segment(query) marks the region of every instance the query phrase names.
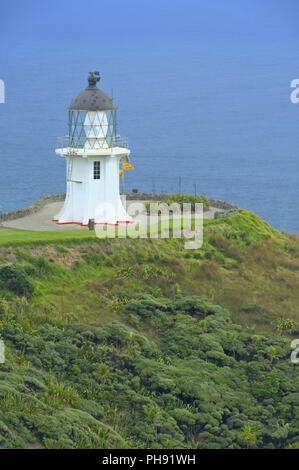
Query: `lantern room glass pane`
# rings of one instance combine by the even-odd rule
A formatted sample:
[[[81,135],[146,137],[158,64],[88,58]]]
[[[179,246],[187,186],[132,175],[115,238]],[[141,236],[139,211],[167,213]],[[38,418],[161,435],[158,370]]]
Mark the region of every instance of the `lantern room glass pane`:
[[[112,146],[112,140],[116,133],[116,110],[100,111],[83,111],[69,110],[69,136],[70,146],[90,149],[99,148],[108,148]]]

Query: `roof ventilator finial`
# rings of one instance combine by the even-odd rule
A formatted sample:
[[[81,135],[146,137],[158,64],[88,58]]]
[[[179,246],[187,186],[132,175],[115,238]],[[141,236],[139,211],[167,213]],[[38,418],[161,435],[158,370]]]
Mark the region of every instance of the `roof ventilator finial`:
[[[96,86],[96,83],[100,81],[100,74],[97,70],[96,72],[89,72],[88,83],[90,88]]]

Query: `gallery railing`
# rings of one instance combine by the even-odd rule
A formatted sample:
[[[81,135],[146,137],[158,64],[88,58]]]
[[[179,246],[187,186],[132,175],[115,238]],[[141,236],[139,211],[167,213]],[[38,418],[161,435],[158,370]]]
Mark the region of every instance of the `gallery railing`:
[[[57,149],[63,149],[68,148],[70,152],[77,153],[77,150],[85,148],[86,149],[111,148],[115,147],[128,148],[128,138],[120,135],[110,137],[109,139],[94,139],[86,138],[82,144],[72,142],[69,136],[62,136],[57,138]]]

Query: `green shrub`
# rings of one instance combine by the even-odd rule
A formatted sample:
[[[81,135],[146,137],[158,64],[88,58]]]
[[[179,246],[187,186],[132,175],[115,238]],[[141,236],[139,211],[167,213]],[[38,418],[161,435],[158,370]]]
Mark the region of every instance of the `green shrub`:
[[[20,296],[29,296],[34,292],[34,287],[27,274],[23,267],[15,264],[6,264],[1,266],[0,267],[0,282],[4,288]]]

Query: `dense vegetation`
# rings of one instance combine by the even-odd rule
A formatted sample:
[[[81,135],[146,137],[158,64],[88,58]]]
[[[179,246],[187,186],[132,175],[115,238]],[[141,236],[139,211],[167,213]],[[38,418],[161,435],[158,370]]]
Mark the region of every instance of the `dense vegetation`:
[[[290,361],[290,341],[299,336],[298,320],[299,290],[299,243],[297,239],[277,232],[252,213],[242,211],[238,214],[205,226],[204,247],[198,250],[185,250],[183,240],[99,240],[69,233],[44,244],[25,237],[22,246],[20,233],[17,245],[9,246],[8,239],[0,250],[0,335],[6,346],[6,362],[0,365],[0,448],[128,448],[299,448],[299,389],[298,366]],[[42,234],[43,242],[51,235]]]

